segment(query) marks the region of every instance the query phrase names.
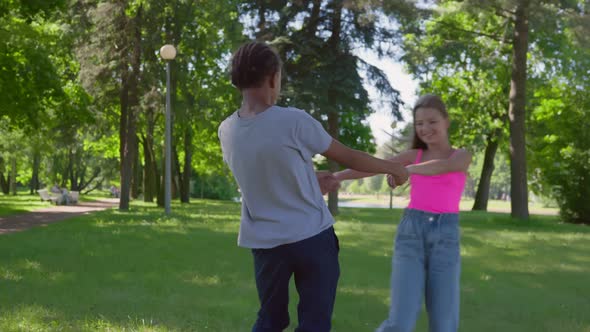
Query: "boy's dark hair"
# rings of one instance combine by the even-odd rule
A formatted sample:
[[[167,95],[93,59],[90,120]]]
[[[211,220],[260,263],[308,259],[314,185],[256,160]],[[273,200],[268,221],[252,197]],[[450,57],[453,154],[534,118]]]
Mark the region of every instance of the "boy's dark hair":
[[[427,94],[420,97],[417,101],[413,108],[412,112],[414,124],[414,132],[412,144],[412,149],[427,149],[427,144],[421,140],[418,136],[416,132],[415,125],[415,119],[416,111],[420,108],[430,108],[438,110],[445,119],[449,118],[446,106],[441,97],[431,94]]]
[[[247,88],[259,87],[266,77],[274,74],[281,70],[281,61],[276,51],[266,44],[261,42],[250,42],[241,46],[235,53],[232,58],[231,79],[233,85],[241,90]]]

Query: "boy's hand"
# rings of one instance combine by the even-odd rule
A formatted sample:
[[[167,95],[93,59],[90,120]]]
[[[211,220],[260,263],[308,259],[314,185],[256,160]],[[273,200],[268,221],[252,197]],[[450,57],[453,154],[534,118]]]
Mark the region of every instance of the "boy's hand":
[[[408,170],[401,163],[395,162],[391,162],[395,164],[394,171],[389,174],[388,177],[388,183],[391,187],[391,185],[389,181],[389,177],[391,176],[393,181],[394,181],[394,186],[399,186],[403,184],[408,180],[409,176]]]
[[[325,171],[317,171],[316,175],[321,191],[323,195],[329,192],[332,192],[338,190],[340,186],[340,182],[331,172]]]

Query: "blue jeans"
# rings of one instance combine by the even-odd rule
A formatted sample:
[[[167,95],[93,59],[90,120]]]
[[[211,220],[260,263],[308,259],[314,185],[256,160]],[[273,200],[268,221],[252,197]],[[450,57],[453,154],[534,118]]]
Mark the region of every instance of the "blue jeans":
[[[391,281],[391,305],[388,318],[378,327],[377,332],[412,332],[421,309],[423,296],[425,298],[429,321],[429,332],[457,332],[459,323],[460,277],[460,247],[458,214],[438,214],[410,209],[406,209],[402,220],[397,229],[395,243]]]
[[[332,315],[340,271],[338,259],[339,245],[334,229],[331,227],[314,236],[294,243],[283,245],[269,249],[253,249],[256,284],[260,302],[257,321],[253,327],[252,332],[279,332],[284,330],[289,324],[288,302],[290,277],[294,274],[295,284],[299,295],[298,314],[298,326],[294,332],[330,332]]]

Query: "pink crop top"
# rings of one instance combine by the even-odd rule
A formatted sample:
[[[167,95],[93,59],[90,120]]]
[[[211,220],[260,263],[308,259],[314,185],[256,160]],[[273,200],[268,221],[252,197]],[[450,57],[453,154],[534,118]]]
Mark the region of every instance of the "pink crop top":
[[[452,172],[436,175],[428,175],[410,174],[410,181],[411,190],[410,195],[410,202],[407,208],[436,213],[458,213],[460,200],[466,183],[466,174],[463,172]],[[414,164],[420,163],[423,150],[419,149]]]

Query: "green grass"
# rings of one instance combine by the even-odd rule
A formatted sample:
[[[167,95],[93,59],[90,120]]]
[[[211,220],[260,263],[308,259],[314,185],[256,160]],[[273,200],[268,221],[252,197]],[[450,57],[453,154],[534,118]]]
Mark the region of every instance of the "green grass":
[[[340,200],[343,202],[352,202],[360,204],[368,204],[375,207],[378,205],[385,207],[389,207],[389,195],[385,194],[375,195],[370,194],[362,195],[355,194],[353,195],[340,195]],[[557,215],[560,212],[558,208],[544,206],[540,203],[529,202],[529,210],[531,214]],[[488,211],[501,212],[510,212],[511,206],[510,201],[496,200],[488,200]],[[469,211],[473,208],[474,200],[470,199],[462,198],[460,205],[460,211]],[[407,206],[409,199],[407,196],[394,196],[393,203],[395,207]]]
[[[76,218],[46,227],[0,236],[0,331],[192,331],[233,332],[250,331],[257,308],[257,298],[254,284],[252,257],[248,250],[236,247],[236,236],[239,223],[239,204],[210,201],[198,201],[187,206],[173,205],[173,215],[169,219],[159,210],[141,203],[134,204],[131,214],[111,210]],[[461,331],[556,332],[590,332],[590,282],[590,227],[560,224],[555,216],[537,216],[526,222],[513,221],[505,214],[467,212],[462,214],[462,255],[463,259],[461,313]],[[344,332],[373,331],[386,315],[388,307],[389,281],[392,240],[402,210],[370,209],[343,209],[335,227],[341,243],[341,276],[333,320],[333,331]],[[422,313],[416,331],[427,331],[426,314]],[[296,293],[292,289],[291,318],[295,323]]]
[[[8,195],[0,194],[0,217],[5,216],[23,213],[37,209],[51,206],[50,202],[41,202],[39,194],[33,195],[29,195],[28,192],[19,191],[17,196]]]
[[[49,207],[53,205],[49,202],[40,200],[40,196],[37,194],[31,195],[28,190],[19,190],[16,196],[0,194],[0,217],[24,213],[35,210]],[[80,195],[79,200],[81,202],[98,200],[111,197],[107,191],[94,191],[87,195]]]

